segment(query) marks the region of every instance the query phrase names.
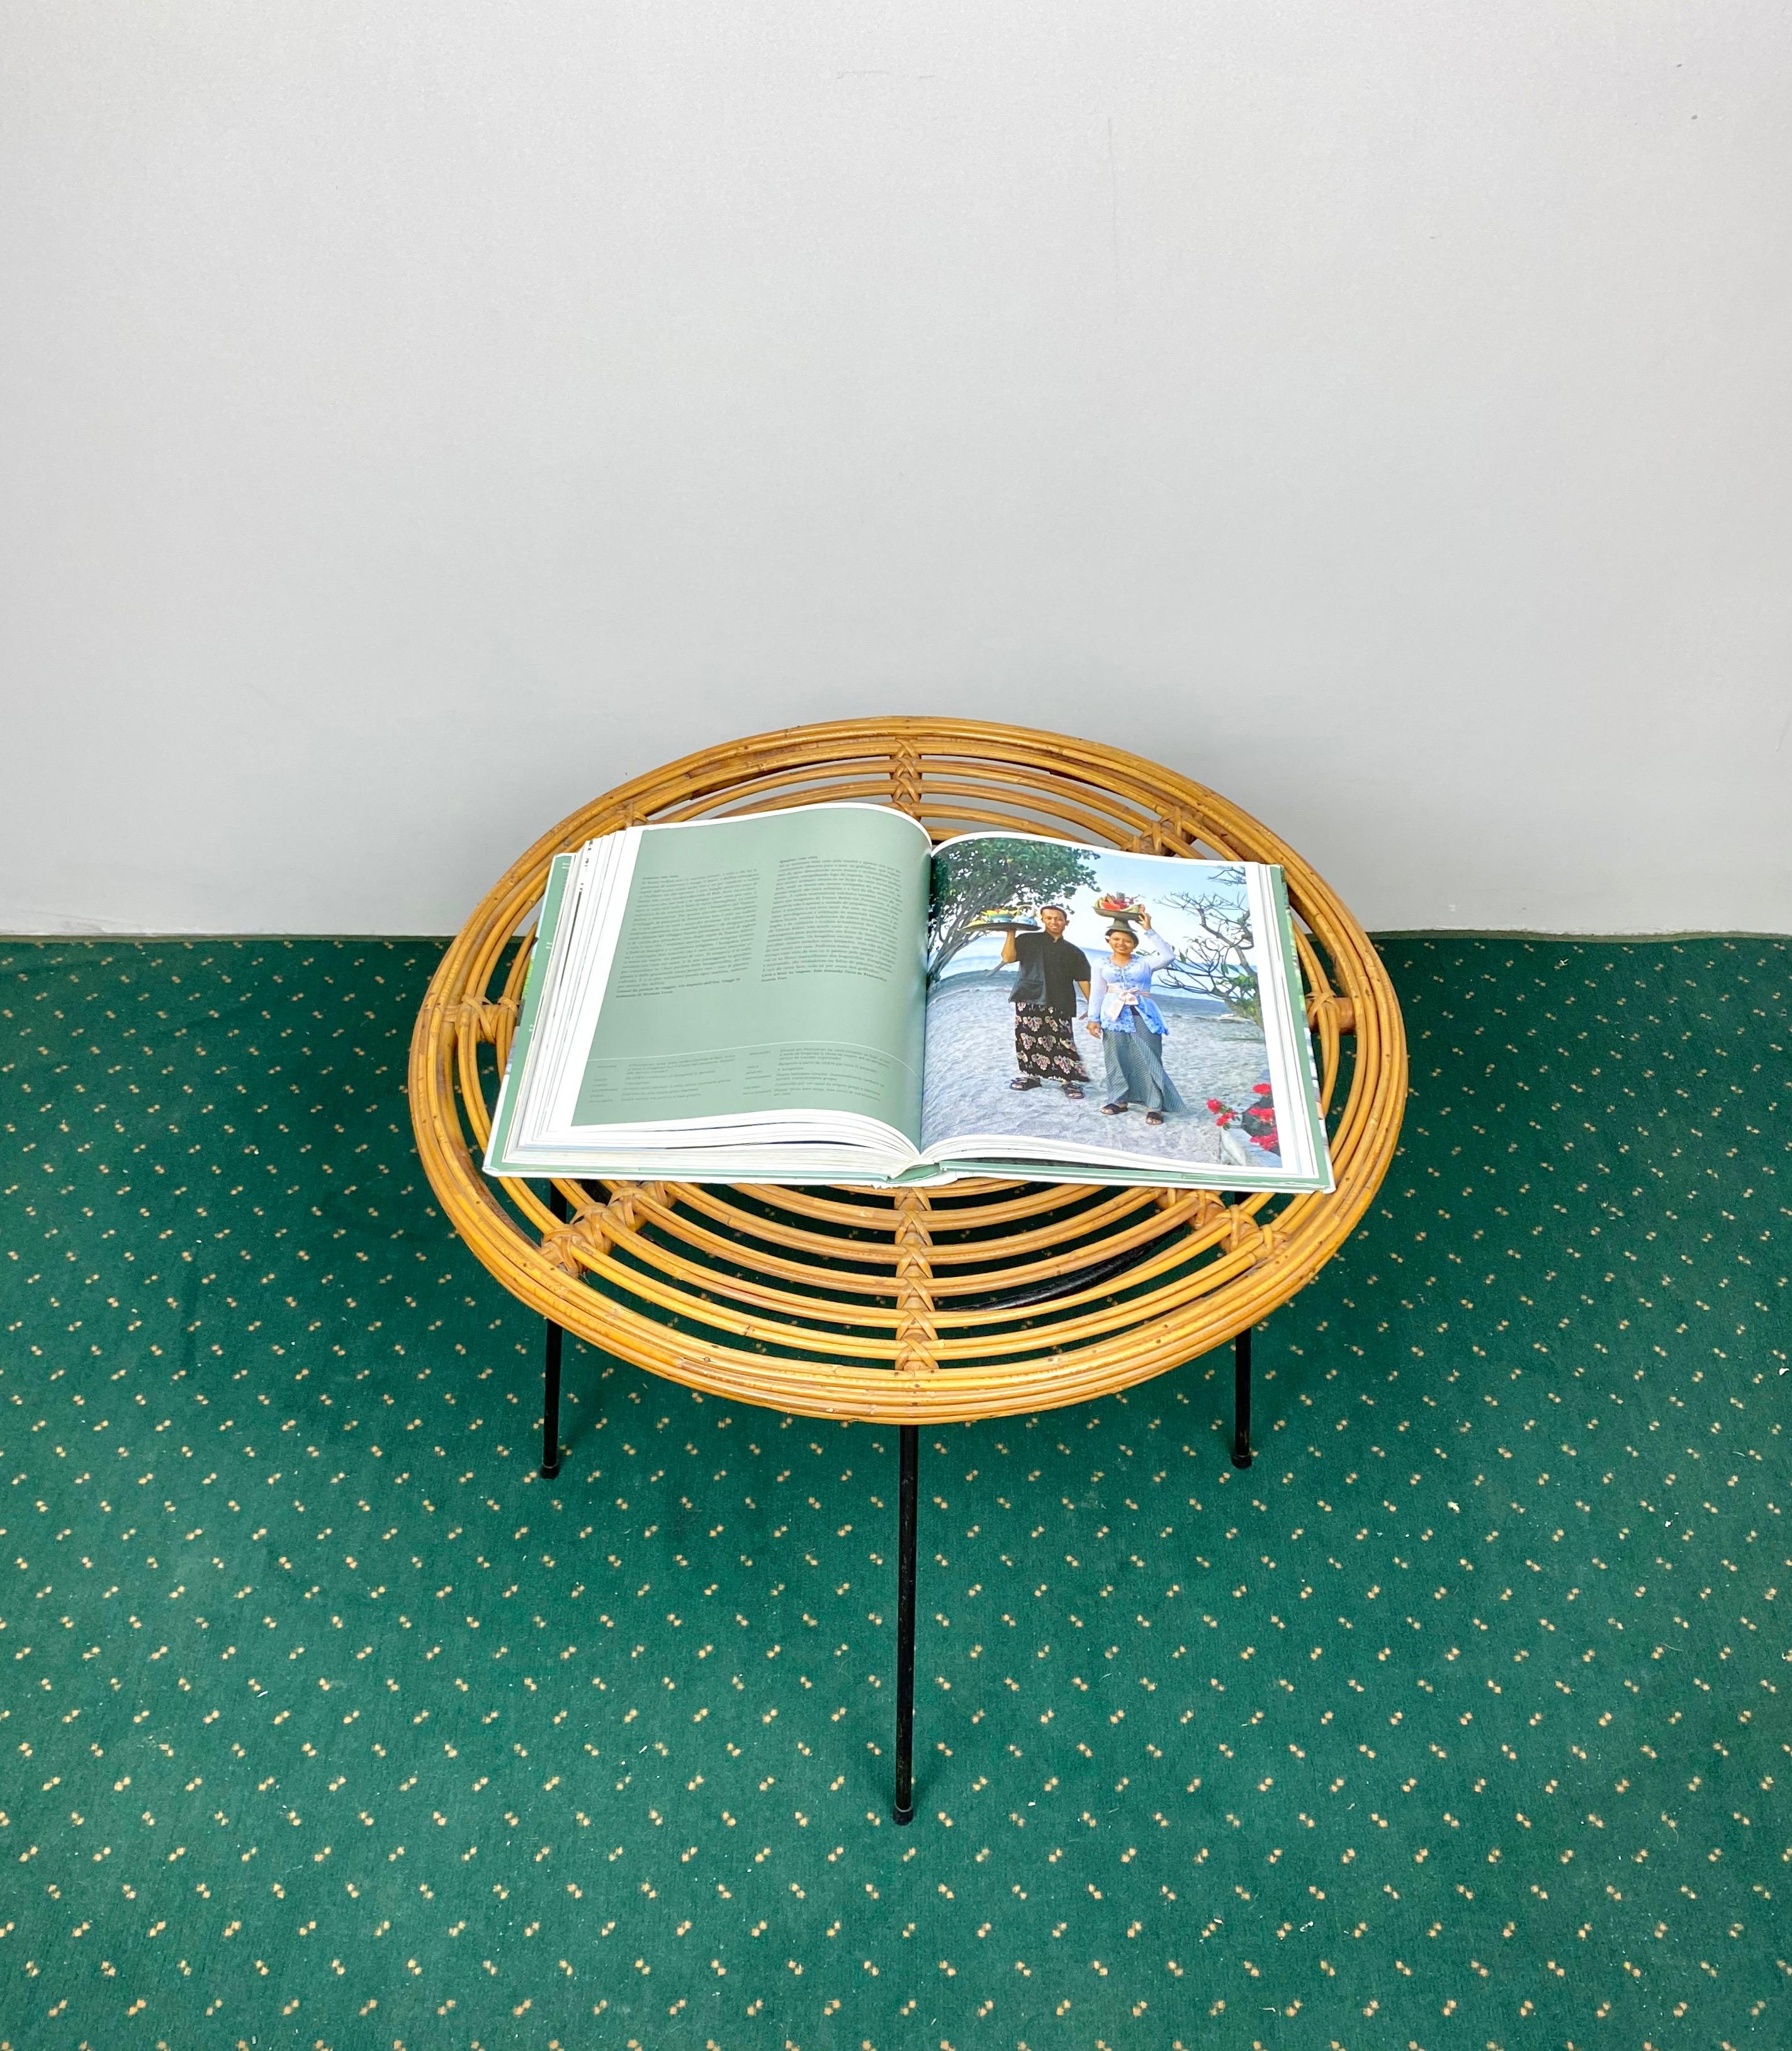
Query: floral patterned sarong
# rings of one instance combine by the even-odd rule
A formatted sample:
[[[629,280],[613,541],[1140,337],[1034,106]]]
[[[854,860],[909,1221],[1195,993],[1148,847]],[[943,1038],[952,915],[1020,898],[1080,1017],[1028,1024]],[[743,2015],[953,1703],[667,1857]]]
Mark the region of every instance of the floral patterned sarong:
[[[1081,1086],[1089,1080],[1074,1041],[1074,1021],[1056,1017],[1042,1003],[1019,1002],[1014,1006],[1015,1054],[1021,1075]]]

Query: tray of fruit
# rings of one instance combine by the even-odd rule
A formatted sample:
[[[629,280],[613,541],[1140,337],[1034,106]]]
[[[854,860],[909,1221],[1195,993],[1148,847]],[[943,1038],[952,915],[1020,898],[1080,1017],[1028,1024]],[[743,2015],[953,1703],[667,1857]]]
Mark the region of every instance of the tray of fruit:
[[[1097,900],[1094,909],[1102,917],[1126,920],[1136,917],[1146,909],[1143,902],[1117,892],[1109,892]]]
[[[978,929],[1011,933],[1039,930],[1038,922],[1015,908],[996,908],[980,913],[972,923]]]

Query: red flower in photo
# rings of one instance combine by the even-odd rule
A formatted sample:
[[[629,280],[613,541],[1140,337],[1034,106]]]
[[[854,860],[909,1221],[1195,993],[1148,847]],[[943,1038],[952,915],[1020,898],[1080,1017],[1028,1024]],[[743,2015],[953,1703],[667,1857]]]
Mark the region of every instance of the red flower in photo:
[[[1208,1110],[1214,1114],[1216,1124],[1223,1129],[1238,1126],[1245,1138],[1266,1152],[1280,1153],[1279,1138],[1272,1087],[1267,1081],[1252,1084],[1250,1096],[1242,1107],[1231,1107],[1216,1097],[1206,1100]]]

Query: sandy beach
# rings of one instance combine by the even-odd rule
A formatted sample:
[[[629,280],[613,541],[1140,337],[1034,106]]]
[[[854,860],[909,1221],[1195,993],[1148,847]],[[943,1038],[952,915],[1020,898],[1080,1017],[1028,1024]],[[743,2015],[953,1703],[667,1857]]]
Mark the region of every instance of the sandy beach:
[[[1075,1038],[1090,1078],[1083,1100],[1066,1099],[1056,1084],[1019,1092],[1008,1087],[1015,1074],[1011,991],[1015,971],[950,976],[931,992],[929,1009],[924,1120],[925,1140],[961,1132],[1000,1132],[1125,1145],[1130,1150],[1193,1162],[1220,1161],[1219,1134],[1205,1102],[1211,1096],[1237,1106],[1248,1100],[1253,1084],[1266,1076],[1264,1041],[1257,1029],[1217,1014],[1205,1001],[1160,991],[1156,999],[1170,1029],[1164,1044],[1164,1067],[1191,1108],[1187,1115],[1170,1117],[1160,1127],[1148,1126],[1137,1108],[1119,1118],[1104,1117],[1099,1108],[1105,1093],[1102,1046],[1077,1023]]]

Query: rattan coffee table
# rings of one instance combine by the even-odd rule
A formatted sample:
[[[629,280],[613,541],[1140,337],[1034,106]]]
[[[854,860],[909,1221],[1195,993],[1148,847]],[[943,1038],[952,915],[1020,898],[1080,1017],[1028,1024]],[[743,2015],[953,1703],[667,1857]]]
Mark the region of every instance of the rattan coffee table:
[[[1311,1279],[1364,1213],[1393,1156],[1406,1093],[1405,1039],[1392,986],[1366,933],[1313,869],[1267,829],[1213,791],[1147,760],[1098,744],[1011,726],[902,717],[795,727],[702,752],[615,788],[561,822],[528,850],[482,900],[450,946],[428,988],[413,1036],[409,1077],[412,1118],[425,1173],[452,1225],[503,1286],[547,1320],[542,1475],[558,1474],[561,1331],[697,1389],[803,1415],[894,1423],[900,1428],[896,1819],[910,1817],[919,1426],[1037,1410],[1101,1397],[1231,1342],[1234,1346],[1234,1465],[1250,1464],[1250,1331]],[[492,1181],[478,1165],[528,965],[532,922],[554,855],[627,826],[751,813],[842,798],[892,804],[920,818],[933,834],[1004,827],[1156,854],[1280,863],[1285,871],[1320,1067],[1336,1186],[1330,1193],[1284,1196],[978,1182],[928,1193],[613,1182]]]

